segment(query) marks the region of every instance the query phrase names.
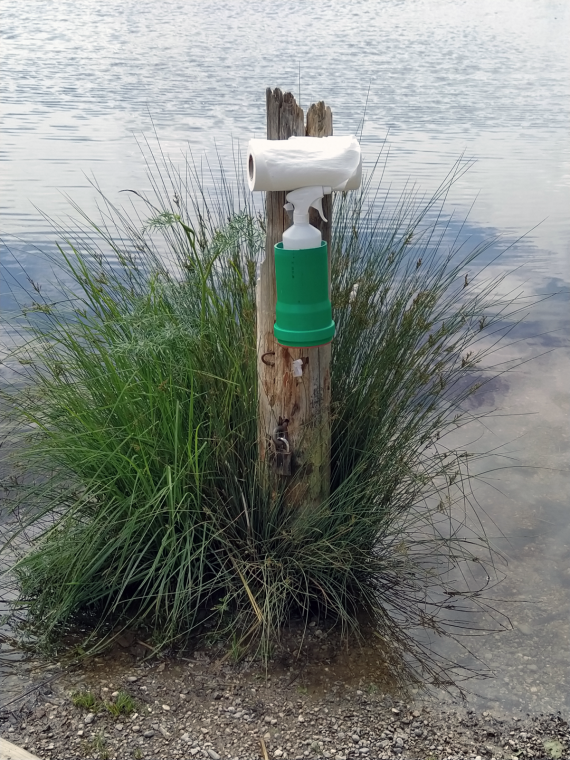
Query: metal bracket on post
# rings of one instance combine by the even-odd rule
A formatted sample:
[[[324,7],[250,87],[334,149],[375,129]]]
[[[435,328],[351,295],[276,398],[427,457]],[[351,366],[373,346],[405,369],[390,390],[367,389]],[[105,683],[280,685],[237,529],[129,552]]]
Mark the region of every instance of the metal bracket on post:
[[[291,452],[287,433],[288,419],[282,420],[280,417],[278,426],[274,429],[272,437],[275,449],[274,467],[276,474],[284,476],[291,476]]]

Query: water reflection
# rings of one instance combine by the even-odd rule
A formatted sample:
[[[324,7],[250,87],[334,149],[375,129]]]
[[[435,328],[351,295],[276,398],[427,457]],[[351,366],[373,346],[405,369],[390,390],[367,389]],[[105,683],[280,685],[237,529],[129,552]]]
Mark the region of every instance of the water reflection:
[[[93,174],[112,200],[120,203],[122,188],[150,191],[144,162],[132,133],[151,135],[154,123],[164,151],[176,161],[189,147],[199,161],[204,153],[215,165],[217,151],[231,163],[233,142],[264,135],[265,86],[297,89],[301,62],[301,103],[323,98],[333,106],[336,133],[362,130],[366,166],[370,167],[388,133],[390,156],[383,181],[397,193],[411,177],[429,194],[461,153],[478,161],[457,184],[450,200],[460,219],[478,195],[467,232],[473,244],[498,233],[510,242],[533,230],[493,267],[494,274],[524,263],[524,268],[508,278],[505,286],[530,296],[569,289],[570,146],[567,139],[570,104],[569,57],[570,7],[563,2],[467,0],[463,3],[427,0],[310,4],[295,0],[283,6],[253,1],[247,5],[137,1],[32,3],[2,0],[4,76],[0,88],[4,138],[0,179],[4,233],[8,233],[14,260],[2,249],[2,259],[12,280],[2,277],[2,309],[11,309],[9,287],[27,287],[26,273],[46,286],[51,274],[33,248],[52,249],[56,234],[34,206],[66,223],[68,194],[91,215],[97,216],[96,195],[87,178]],[[513,632],[475,641],[474,648],[496,667],[497,677],[480,685],[481,699],[545,710],[563,705],[569,691],[562,659],[569,656],[570,536],[568,530],[568,303],[562,296],[541,302],[511,337],[520,341],[502,349],[496,360],[542,355],[489,386],[476,402],[478,411],[497,407],[500,413],[481,425],[481,450],[511,440],[504,450],[519,467],[496,471],[481,480],[477,496],[488,512],[487,525],[499,548],[509,556],[507,579],[497,595],[519,601],[508,608],[514,624]],[[143,153],[152,160],[143,139]]]

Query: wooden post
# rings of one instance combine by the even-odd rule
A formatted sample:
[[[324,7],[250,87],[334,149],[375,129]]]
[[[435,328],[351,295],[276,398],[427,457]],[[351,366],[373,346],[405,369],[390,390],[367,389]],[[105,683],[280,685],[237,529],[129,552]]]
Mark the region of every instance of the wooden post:
[[[284,192],[267,192],[267,224],[265,257],[257,284],[257,334],[259,401],[259,448],[261,461],[269,466],[273,491],[286,485],[286,501],[288,505],[317,504],[328,497],[330,489],[330,371],[331,345],[309,348],[289,348],[280,346],[274,338],[273,329],[275,320],[276,292],[274,260],[274,245],[282,240],[283,231],[292,224],[283,207],[286,201]],[[322,102],[310,107],[305,130],[303,110],[297,105],[293,94],[267,89],[267,139],[287,139],[293,135],[326,136],[332,134],[332,111]],[[316,211],[311,210],[311,223],[320,229],[323,239],[328,242],[330,259],[332,201],[330,196],[323,198],[323,209],[328,222],[323,222]],[[283,447],[275,442],[275,431],[288,440],[291,454],[288,458]],[[293,361],[302,359],[302,377],[293,375]]]

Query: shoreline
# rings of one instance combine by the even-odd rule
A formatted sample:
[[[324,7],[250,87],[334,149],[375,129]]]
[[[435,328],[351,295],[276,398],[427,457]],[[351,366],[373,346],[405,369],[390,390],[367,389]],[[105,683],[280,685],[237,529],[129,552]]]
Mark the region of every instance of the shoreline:
[[[372,683],[355,684],[337,680],[325,687],[306,685],[284,673],[266,673],[263,669],[219,664],[200,651],[192,659],[133,663],[125,658],[110,672],[102,658],[94,658],[89,667],[67,672],[37,690],[20,709],[0,708],[0,737],[44,760],[169,760],[173,759],[250,760],[254,758],[292,760],[331,758],[335,760],[395,760],[509,760],[522,758],[566,760],[570,757],[568,715],[515,715],[493,711],[476,711],[458,704],[438,704],[432,698],[407,701],[386,693]],[[73,705],[73,694],[89,692],[94,704],[84,708]],[[120,694],[129,694],[130,714],[119,714]],[[115,718],[108,708],[114,704]]]

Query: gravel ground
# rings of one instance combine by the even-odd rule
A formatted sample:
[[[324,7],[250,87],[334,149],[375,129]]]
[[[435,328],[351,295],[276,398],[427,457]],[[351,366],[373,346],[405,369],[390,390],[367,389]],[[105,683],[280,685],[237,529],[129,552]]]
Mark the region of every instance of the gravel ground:
[[[337,680],[315,689],[288,673],[274,673],[268,677],[251,667],[220,666],[198,651],[191,660],[146,663],[123,660],[110,669],[106,660],[94,661],[89,669],[63,674],[36,692],[34,697],[17,710],[7,707],[0,711],[0,736],[45,760],[133,760],[168,760],[172,758],[218,760],[247,760],[275,758],[302,760],[307,758],[431,760],[478,760],[526,758],[558,758],[570,760],[568,715],[503,715],[438,705],[431,701],[402,702],[361,677],[359,686]],[[108,705],[119,705],[123,693],[129,694],[133,701],[131,714],[113,717]],[[96,707],[81,708],[73,703],[73,694],[88,692],[97,700]]]

